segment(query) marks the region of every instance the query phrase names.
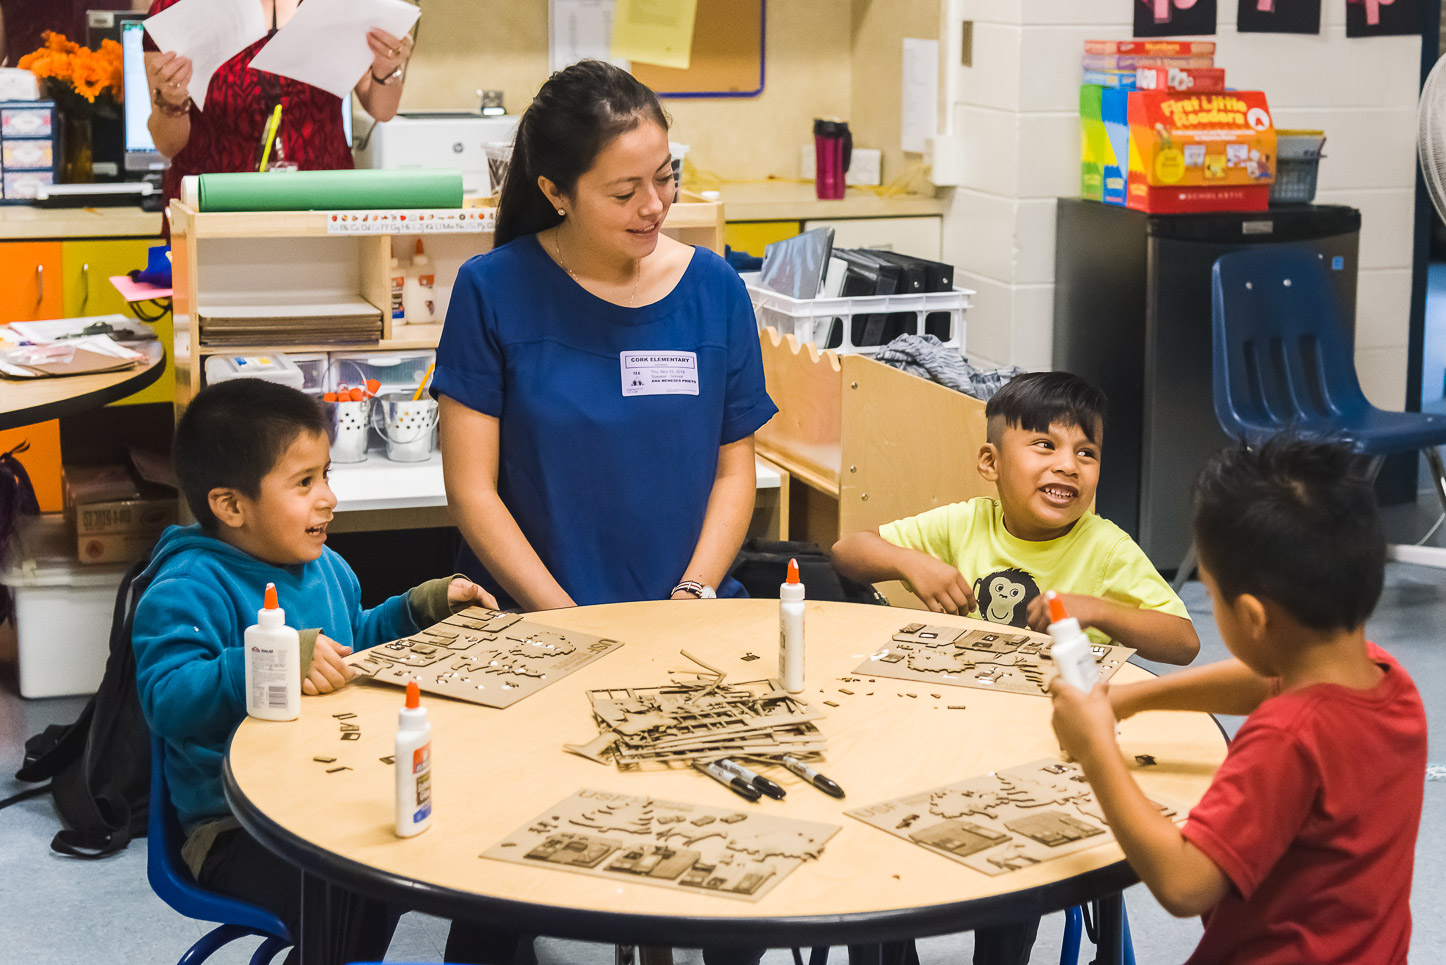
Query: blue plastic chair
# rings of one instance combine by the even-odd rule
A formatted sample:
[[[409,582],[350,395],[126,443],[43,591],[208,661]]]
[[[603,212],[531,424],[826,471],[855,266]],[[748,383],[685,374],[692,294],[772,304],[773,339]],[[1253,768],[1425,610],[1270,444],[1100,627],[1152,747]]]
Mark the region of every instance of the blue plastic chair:
[[[1214,411],[1226,435],[1252,445],[1284,431],[1338,439],[1369,459],[1373,478],[1387,454],[1418,449],[1425,453],[1444,512],[1446,508],[1446,475],[1438,447],[1446,444],[1446,415],[1381,410],[1370,403],[1361,391],[1345,326],[1345,318],[1322,255],[1307,249],[1285,247],[1229,253],[1214,262],[1212,280],[1212,354]],[[1177,586],[1194,566],[1194,547],[1177,574]]]
[[[153,891],[175,911],[190,918],[221,923],[189,948],[180,959],[177,965],[198,965],[218,949],[234,940],[250,936],[265,938],[250,960],[251,965],[264,965],[293,942],[284,923],[274,914],[257,906],[206,890],[197,884],[181,857],[184,835],[170,797],[164,771],[165,752],[164,741],[152,734],[151,743],[152,762],[148,827],[148,879]]]

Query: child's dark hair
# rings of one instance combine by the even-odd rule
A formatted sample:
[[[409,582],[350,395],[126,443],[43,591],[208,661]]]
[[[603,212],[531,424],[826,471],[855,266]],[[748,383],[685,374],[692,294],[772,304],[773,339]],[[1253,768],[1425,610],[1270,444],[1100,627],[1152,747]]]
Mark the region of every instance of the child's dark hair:
[[[1095,436],[1102,426],[1106,408],[1105,394],[1079,377],[1067,372],[1053,371],[1017,375],[1002,386],[987,402],[985,410],[989,442],[997,444],[1003,427],[1020,428],[1030,432],[1046,432],[1054,424],[1079,427],[1090,441],[1098,445],[1102,441]]]
[[[1279,435],[1256,448],[1240,446],[1222,451],[1202,470],[1194,494],[1193,528],[1200,559],[1215,580],[1221,595],[1229,602],[1244,593],[1272,600],[1303,625],[1321,631],[1353,629],[1362,625],[1373,610],[1382,592],[1386,551],[1373,490],[1363,459],[1341,444]]]
[[[203,389],[187,407],[175,432],[173,459],[179,486],[192,514],[206,532],[213,532],[219,523],[209,505],[209,493],[216,488],[233,488],[252,498],[259,497],[261,481],[295,439],[302,434],[327,434],[325,416],[315,399],[295,389],[258,379],[244,378],[222,382]]]
[[[643,119],[654,121],[666,132],[671,124],[655,93],[624,70],[599,60],[583,60],[550,75],[519,120],[508,169],[500,194],[493,244],[498,247],[516,238],[555,226],[562,220],[538,186],[538,176],[547,177],[564,195],[572,192],[579,177],[592,167],[600,151],[614,138],[634,128]]]

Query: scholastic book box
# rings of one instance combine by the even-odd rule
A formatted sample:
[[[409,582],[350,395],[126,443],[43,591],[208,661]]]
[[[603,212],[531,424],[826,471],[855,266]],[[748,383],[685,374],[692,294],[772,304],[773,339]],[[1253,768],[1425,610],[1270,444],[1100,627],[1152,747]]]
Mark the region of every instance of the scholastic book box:
[[[1081,88],[1080,105],[1082,144],[1081,197],[1111,204],[1124,205],[1126,198],[1126,181],[1129,135],[1127,115],[1128,90],[1085,83]]]
[[[1168,91],[1137,91],[1126,94],[1129,134],[1126,206],[1153,213],[1265,210],[1275,171],[1276,138],[1265,95],[1258,91],[1199,94]]]

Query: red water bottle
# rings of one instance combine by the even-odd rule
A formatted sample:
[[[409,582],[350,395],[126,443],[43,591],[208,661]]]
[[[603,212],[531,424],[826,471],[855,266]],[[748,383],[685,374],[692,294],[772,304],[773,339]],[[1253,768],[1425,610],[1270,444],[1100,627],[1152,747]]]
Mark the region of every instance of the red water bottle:
[[[834,119],[816,119],[814,123],[816,196],[820,199],[842,199],[845,192],[845,175],[851,162],[852,139],[847,122]]]

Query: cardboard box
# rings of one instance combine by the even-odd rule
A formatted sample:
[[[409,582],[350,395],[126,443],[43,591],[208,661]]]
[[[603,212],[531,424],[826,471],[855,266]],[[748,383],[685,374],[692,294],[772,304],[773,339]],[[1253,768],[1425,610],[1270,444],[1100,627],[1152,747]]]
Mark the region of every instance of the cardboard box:
[[[1081,194],[1083,198],[1119,205],[1125,205],[1129,133],[1127,120],[1128,90],[1086,84],[1081,87],[1080,105],[1082,140]]]
[[[1219,93],[1225,91],[1225,70],[1221,68],[1141,67],[1136,70],[1135,88],[1141,90],[1168,90],[1198,93]]]
[[[1213,57],[1166,57],[1146,55],[1087,55],[1082,58],[1082,65],[1085,69],[1104,70],[1124,70],[1155,66],[1186,68],[1209,68],[1214,66]]]
[[[163,528],[151,533],[108,533],[77,537],[77,552],[79,561],[84,564],[130,564],[144,557],[155,544]]]
[[[1215,94],[1189,94],[1161,91],[1139,91],[1131,93],[1113,92],[1127,97],[1129,136],[1126,205],[1140,210],[1166,213],[1191,211],[1266,210],[1270,184],[1274,179],[1276,147],[1275,132],[1264,93],[1255,90]]]
[[[1094,55],[1124,55],[1139,54],[1159,56],[1213,56],[1217,47],[1215,41],[1135,39],[1129,40],[1085,40],[1084,53]]]
[[[78,504],[73,507],[77,537],[83,540],[87,537],[109,535],[150,534],[154,537],[177,520],[177,499],[173,493],[168,497],[140,498],[108,502]]]
[[[164,530],[178,519],[178,498],[174,490],[140,481],[127,467],[117,465],[65,467],[66,510],[75,531],[78,558],[83,563],[125,563],[141,558]]]

